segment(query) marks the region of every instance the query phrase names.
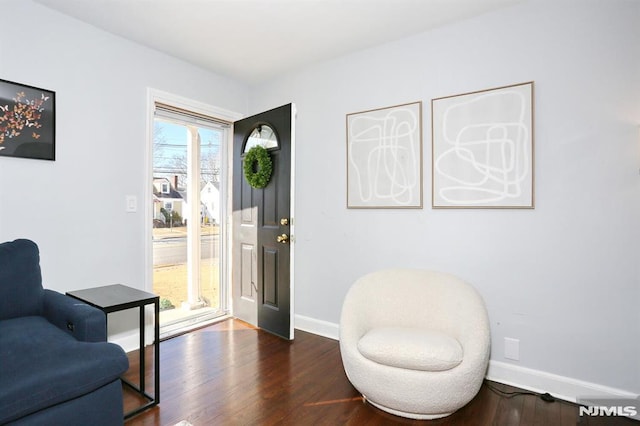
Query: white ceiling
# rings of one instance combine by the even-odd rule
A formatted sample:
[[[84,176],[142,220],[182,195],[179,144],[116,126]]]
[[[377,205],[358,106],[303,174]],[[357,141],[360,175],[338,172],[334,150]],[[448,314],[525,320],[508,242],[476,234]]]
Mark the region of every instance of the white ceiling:
[[[263,82],[281,73],[301,68],[317,62],[419,33],[440,26],[514,4],[522,0],[34,0],[39,3],[107,31],[189,62],[218,74],[234,78],[249,84]]]

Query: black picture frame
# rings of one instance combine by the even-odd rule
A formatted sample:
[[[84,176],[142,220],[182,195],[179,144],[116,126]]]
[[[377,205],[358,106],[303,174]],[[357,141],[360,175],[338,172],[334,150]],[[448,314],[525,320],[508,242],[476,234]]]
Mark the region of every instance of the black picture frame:
[[[55,92],[53,91],[11,81],[0,79],[0,157],[13,157],[48,160],[55,161]]]

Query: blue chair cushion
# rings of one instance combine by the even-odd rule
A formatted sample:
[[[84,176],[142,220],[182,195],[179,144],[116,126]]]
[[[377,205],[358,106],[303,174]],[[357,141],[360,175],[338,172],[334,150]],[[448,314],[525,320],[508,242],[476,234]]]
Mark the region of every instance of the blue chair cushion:
[[[44,294],[41,277],[41,270],[39,264],[39,251],[37,246],[33,241],[23,239],[13,241],[0,244],[0,320],[24,316],[41,314]]]
[[[81,342],[50,323],[43,317],[30,316],[0,321],[0,425],[53,405],[79,397],[115,380],[128,369],[128,360],[122,348],[114,344],[105,342]]]

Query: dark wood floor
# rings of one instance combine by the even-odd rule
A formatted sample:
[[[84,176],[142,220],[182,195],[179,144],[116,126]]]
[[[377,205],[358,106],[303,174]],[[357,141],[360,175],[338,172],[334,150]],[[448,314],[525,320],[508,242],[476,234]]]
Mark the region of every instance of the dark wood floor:
[[[347,379],[342,366],[338,342],[297,330],[295,342],[288,342],[236,320],[229,320],[161,342],[160,346],[161,368],[161,404],[127,421],[126,425],[173,425],[185,419],[195,426],[208,425],[425,425],[524,425],[558,426],[569,425],[640,425],[640,423],[624,418],[579,418],[577,405],[562,401],[548,403],[533,395],[504,396],[489,387],[508,392],[516,392],[521,390],[493,382],[485,383],[476,398],[463,408],[447,418],[431,421],[414,421],[390,415],[365,403]],[[131,353],[128,378],[137,383],[138,370],[137,353]],[[125,412],[141,402],[125,387]],[[147,365],[151,365],[152,347],[146,350]],[[147,381],[153,390],[152,370],[148,368]]]

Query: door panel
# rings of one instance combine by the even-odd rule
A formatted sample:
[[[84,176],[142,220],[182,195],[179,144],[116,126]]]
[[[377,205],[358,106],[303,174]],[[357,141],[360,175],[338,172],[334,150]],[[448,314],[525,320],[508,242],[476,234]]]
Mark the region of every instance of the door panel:
[[[265,286],[263,295],[262,304],[278,310],[278,296],[277,292],[278,270],[278,250],[268,247],[264,247],[263,256],[264,282],[274,283],[274,285]]]
[[[254,257],[255,259],[254,246],[246,244],[242,244],[241,263],[240,277],[241,283],[241,296],[255,303],[255,296],[256,292],[254,290],[255,276],[253,271]]]
[[[234,124],[233,194],[234,247],[242,248],[242,253],[234,248],[232,280],[234,313],[237,317],[277,335],[289,339],[293,338],[291,299],[290,260],[290,210],[292,115],[293,108],[290,104],[239,121]],[[242,162],[249,137],[255,129],[262,129],[262,125],[274,130],[278,144],[270,143],[268,150],[273,164],[271,179],[265,188],[259,189],[250,187],[244,177]],[[250,269],[254,274],[251,283],[251,289],[247,288],[248,280],[246,276]],[[251,256],[246,254],[247,247],[251,247]]]

